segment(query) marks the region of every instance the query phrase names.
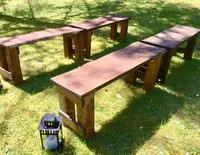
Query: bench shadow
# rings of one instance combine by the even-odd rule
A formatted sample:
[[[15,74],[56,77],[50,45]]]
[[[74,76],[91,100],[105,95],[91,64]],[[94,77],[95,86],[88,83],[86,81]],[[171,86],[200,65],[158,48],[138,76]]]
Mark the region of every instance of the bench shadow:
[[[90,139],[86,141],[87,146],[97,154],[125,154],[123,153],[130,154],[135,154],[139,148],[141,146],[154,135],[155,135],[160,126],[168,122],[172,115],[176,113],[178,109],[180,109],[183,105],[183,100],[182,98],[169,93],[158,88],[156,88],[153,92],[146,94],[140,96],[135,98],[130,98],[127,108],[118,114],[110,121],[103,125],[103,127]]]
[[[53,84],[50,80],[50,78],[55,77],[53,76],[59,75],[61,74],[69,71],[76,68],[82,64],[80,63],[73,63],[69,65],[63,65],[59,67],[54,70],[47,72],[43,72],[36,75],[31,76],[21,84],[17,86],[19,88],[26,92],[31,94],[35,94],[43,91],[44,90],[53,86]]]
[[[175,92],[179,92],[183,97],[187,106],[187,108],[185,108],[177,114],[181,117],[183,117],[190,122],[196,123],[199,124],[200,122],[198,118],[198,113],[200,109],[199,100],[200,96],[199,91],[200,93],[200,79],[199,81],[200,73],[200,61],[194,58],[191,60],[183,60],[185,61],[181,64],[180,65],[174,64],[170,68],[170,70],[171,74],[169,74],[166,81],[169,88]],[[185,74],[189,72],[189,74]]]
[[[118,39],[117,44],[114,45],[110,48],[104,48],[104,50],[97,53],[90,55],[92,56],[86,57],[93,60],[95,60],[110,53],[114,52],[120,49],[122,49],[126,47],[132,43],[136,41],[137,41],[135,37],[129,34],[127,34],[127,39],[123,41],[124,40],[119,40]],[[109,34],[108,30],[107,33],[108,34]],[[95,51],[90,51],[93,52]]]

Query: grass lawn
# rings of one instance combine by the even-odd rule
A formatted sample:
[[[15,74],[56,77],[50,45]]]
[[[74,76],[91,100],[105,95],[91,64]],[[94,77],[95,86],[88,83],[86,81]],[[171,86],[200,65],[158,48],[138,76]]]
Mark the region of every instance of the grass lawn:
[[[134,86],[128,85],[121,79],[111,84],[97,92],[95,96],[95,126],[96,134],[91,139],[87,140],[82,139],[68,129],[64,127],[65,146],[63,154],[151,154],[159,155],[166,154],[177,155],[200,154],[200,40],[199,38],[192,60],[186,61],[182,59],[182,54],[174,55],[171,65],[166,85],[157,85],[153,91],[147,94],[142,89],[140,85]],[[114,42],[109,39],[109,28],[103,28],[95,32],[92,39],[92,55],[88,58],[94,60],[115,50],[126,46],[131,43],[159,32],[175,25],[180,24],[192,26],[200,28],[200,0],[105,0],[27,0],[0,0],[0,37],[10,36],[55,27],[60,27],[79,20],[90,19],[111,13],[115,13],[131,17],[127,42]],[[54,76],[73,69],[80,65],[71,60],[65,59],[63,55],[63,47],[62,38],[58,38],[48,41],[40,42],[20,48],[20,58],[23,74],[26,80],[24,83],[16,87],[2,80],[4,87],[0,91],[0,154],[18,155],[31,154],[35,155],[42,154],[59,154],[43,151],[41,149],[40,138],[37,129],[38,124],[42,116],[46,113],[57,113],[59,108],[58,103],[58,95],[54,86],[49,79]]]

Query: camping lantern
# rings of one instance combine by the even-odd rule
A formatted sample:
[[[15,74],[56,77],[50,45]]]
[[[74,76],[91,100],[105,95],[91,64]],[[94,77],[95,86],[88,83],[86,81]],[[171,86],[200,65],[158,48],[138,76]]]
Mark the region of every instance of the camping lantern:
[[[40,133],[40,137],[42,146],[42,149],[51,150],[56,150],[54,149],[62,150],[63,142],[62,124],[62,118],[59,116],[54,115],[56,114],[45,114],[42,118],[39,124],[38,129]],[[44,137],[45,135],[45,139]]]

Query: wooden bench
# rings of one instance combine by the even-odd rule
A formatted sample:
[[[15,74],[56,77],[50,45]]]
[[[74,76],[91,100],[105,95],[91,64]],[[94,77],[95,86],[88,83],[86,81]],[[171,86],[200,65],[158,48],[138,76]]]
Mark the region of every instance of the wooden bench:
[[[60,103],[60,109],[59,113],[63,118],[63,122],[68,126],[79,134],[87,138],[94,133],[94,95],[96,91],[112,82],[117,79],[125,75],[125,80],[130,83],[134,84],[136,79],[135,74],[136,69],[144,64],[147,64],[147,69],[145,75],[143,87],[146,91],[152,90],[155,84],[160,63],[161,57],[166,51],[164,48],[157,47],[138,42],[136,42],[125,48],[112,53],[98,59],[92,62],[90,62],[76,69],[66,73],[57,76],[50,79],[56,84],[59,93]],[[77,109],[77,111],[74,110]]]
[[[145,39],[141,41],[141,42],[145,43],[159,47],[163,47],[163,48],[167,49],[168,52],[165,54],[163,56],[160,69],[159,72],[158,78],[160,83],[164,83],[166,79],[167,74],[171,60],[173,54],[178,51],[183,51],[184,53],[184,59],[186,59],[188,60],[192,58],[192,56],[197,39],[198,35],[199,35],[200,29],[198,29],[186,26],[178,25],[175,26],[151,37]],[[181,48],[180,45],[185,44],[183,43],[187,42],[186,48]]]
[[[78,60],[82,60],[83,58],[83,44],[82,46],[83,40],[83,31],[79,29],[70,27],[61,27],[63,28],[48,29],[43,31],[39,31],[21,35],[15,36],[13,37],[0,39],[0,74],[5,78],[10,80],[14,82],[15,85],[20,83],[24,81],[23,80],[20,64],[19,55],[19,47],[23,45],[31,44],[39,41],[46,40],[59,36],[63,36],[64,46],[64,51],[65,57],[69,57],[72,58],[73,56],[72,54],[68,55],[69,53],[68,51],[72,49],[72,42],[68,42],[69,38],[74,40],[75,48],[75,59]]]
[[[107,15],[109,16],[105,16],[97,18],[94,19],[81,22],[77,22],[77,23],[70,24],[70,26],[78,28],[83,29],[85,30],[84,37],[84,45],[85,55],[88,56],[90,55],[91,51],[91,43],[92,31],[99,28],[107,26],[111,26],[110,38],[113,40],[116,40],[118,35],[117,30],[117,26],[120,25],[121,29],[120,28],[119,39],[125,40],[127,36],[128,26],[128,22],[130,18],[129,17],[125,17],[114,15]]]

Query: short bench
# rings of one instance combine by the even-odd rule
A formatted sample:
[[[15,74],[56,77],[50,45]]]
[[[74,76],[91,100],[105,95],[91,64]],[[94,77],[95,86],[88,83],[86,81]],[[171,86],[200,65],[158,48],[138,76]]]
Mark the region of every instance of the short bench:
[[[128,26],[128,22],[130,18],[131,17],[126,17],[114,15],[107,15],[109,16],[105,16],[97,18],[94,19],[81,22],[74,23],[69,25],[70,26],[78,28],[83,29],[85,30],[84,37],[84,45],[85,55],[88,56],[90,55],[91,51],[91,41],[92,31],[99,28],[107,26],[111,26],[110,38],[113,40],[116,40],[118,35],[117,28],[118,24],[121,27],[119,35],[119,39],[125,40],[127,36]]]
[[[57,76],[50,79],[56,84],[59,92],[60,104],[60,109],[59,113],[63,118],[63,122],[68,126],[79,134],[87,138],[94,133],[94,96],[95,92],[117,79],[125,75],[125,80],[129,83],[134,84],[136,79],[135,75],[135,71],[142,65],[147,64],[147,69],[145,75],[143,86],[144,90],[148,91],[152,90],[156,82],[158,70],[159,70],[160,62],[162,55],[167,51],[163,48],[157,47],[138,42],[132,44],[126,48],[122,49],[107,55],[96,60],[88,63],[76,69],[66,73]]]
[[[39,31],[21,35],[15,36],[13,37],[0,39],[0,73],[3,77],[12,81],[15,85],[23,82],[23,79],[20,65],[19,54],[19,47],[23,45],[31,44],[42,40],[46,40],[59,36],[63,36],[64,46],[64,51],[65,57],[69,57],[68,54],[68,50],[71,50],[72,46],[72,42],[68,42],[69,38],[74,40],[75,48],[75,59],[78,60],[82,60],[83,58],[83,31],[79,29],[70,27],[61,27],[63,28],[48,29],[43,31]]]
[[[158,47],[162,47],[168,50],[168,52],[164,55],[163,56],[160,69],[159,72],[158,79],[160,83],[164,83],[166,79],[167,74],[171,60],[172,56],[175,52],[180,51],[184,52],[184,59],[186,59],[188,60],[192,58],[192,56],[197,39],[198,36],[200,32],[200,29],[189,27],[188,26],[176,25],[176,26],[157,34],[151,37],[145,39],[140,42],[146,43],[150,45],[153,45]],[[185,44],[183,43],[187,42],[186,48],[181,48],[180,45]]]

